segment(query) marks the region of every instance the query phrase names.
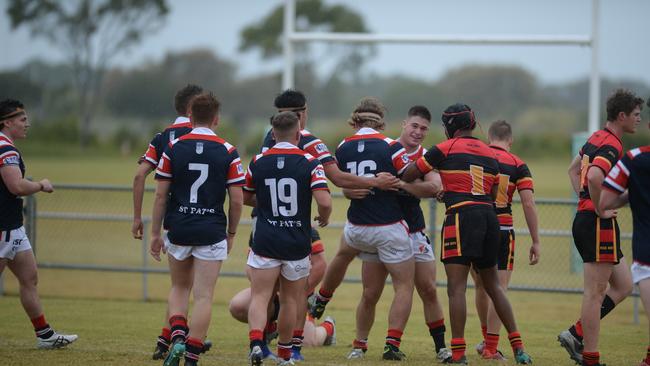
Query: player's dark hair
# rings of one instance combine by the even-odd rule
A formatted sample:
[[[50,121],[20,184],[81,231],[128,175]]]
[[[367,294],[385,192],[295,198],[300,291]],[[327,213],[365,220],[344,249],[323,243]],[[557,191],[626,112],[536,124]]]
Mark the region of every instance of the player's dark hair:
[[[428,121],[429,122],[431,122],[431,114],[429,110],[425,106],[419,105],[415,105],[410,108],[407,114],[407,117],[411,117],[416,116],[420,117]]]
[[[505,141],[512,137],[512,130],[511,126],[507,121],[503,120],[497,120],[491,124],[488,130],[488,137],[490,140]]]
[[[189,84],[177,91],[174,100],[174,104],[176,112],[180,116],[187,116],[188,111],[188,107],[193,98],[199,94],[203,93],[203,88],[197,85],[193,84]]]
[[[446,108],[442,115],[441,119],[446,130],[448,138],[453,138],[456,132],[459,131],[469,130],[470,131],[474,129],[476,125],[476,120],[474,112],[468,105],[461,103],[456,103]]]
[[[356,128],[365,127],[369,127],[378,130],[383,130],[385,127],[385,123],[383,119],[387,110],[382,103],[377,98],[371,97],[363,97],[360,101],[352,113],[348,122],[351,126]]]
[[[192,121],[201,125],[208,124],[213,121],[218,114],[220,106],[220,103],[211,92],[197,95],[191,101],[190,108]]]
[[[288,137],[290,134],[299,129],[299,119],[294,112],[288,111],[283,111],[285,112],[280,112],[271,118],[271,123],[273,130],[274,136],[276,140],[283,140]]]
[[[301,92],[297,90],[292,89],[288,89],[277,95],[274,101],[274,106],[278,109],[282,111],[288,110],[293,111],[300,112],[306,108],[306,99],[305,95]]]
[[[631,91],[626,89],[616,89],[609,97],[606,102],[607,118],[608,121],[615,121],[621,112],[628,116],[636,107],[643,108],[644,100],[636,95]]]
[[[10,118],[12,118],[25,113],[24,110],[24,105],[20,101],[12,99],[7,99],[0,101],[0,129],[4,128],[4,121]]]

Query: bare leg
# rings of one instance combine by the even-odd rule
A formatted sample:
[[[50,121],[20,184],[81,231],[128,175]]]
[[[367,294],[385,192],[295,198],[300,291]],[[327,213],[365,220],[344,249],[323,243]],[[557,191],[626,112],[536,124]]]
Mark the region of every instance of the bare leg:
[[[608,283],[614,267],[612,263],[584,263],[584,291],[582,304],[581,317],[583,332],[584,348],[584,352],[596,352],[598,347],[598,342],[600,326],[600,309],[608,287]]]
[[[363,289],[362,296],[356,310],[356,339],[361,340],[367,339],[375,319],[375,315],[376,305],[380,298],[384,288],[388,272],[383,263],[364,261],[362,265],[362,281]]]
[[[448,284],[447,291],[449,299],[449,309],[451,329],[453,338],[464,338],[464,331],[466,320],[466,297],[465,297],[467,282],[467,278],[470,267],[466,265],[458,264],[445,264],[445,270],[448,280]]]
[[[298,309],[298,303],[304,301],[304,295],[307,279],[306,277],[295,281],[291,281],[281,276],[280,277],[280,311],[278,319],[278,327],[279,335],[278,342],[283,343],[291,343]]]
[[[415,287],[419,295],[422,300],[425,320],[428,323],[444,318],[442,307],[438,301],[436,287],[436,265],[434,261],[429,262],[415,262]]]
[[[168,299],[168,309],[170,316],[182,314],[187,318],[189,305],[189,298],[192,287],[194,258],[191,257],[182,261],[179,261],[169,254],[168,259],[172,283]]]
[[[492,334],[499,334],[500,330],[502,324],[500,319],[494,306],[490,300],[489,302],[489,307],[487,325],[488,326],[487,331]],[[512,271],[502,270],[498,270],[498,276],[500,287],[503,289],[504,293],[507,293],[508,286],[512,275]]]
[[[411,311],[414,286],[414,281],[415,267],[413,258],[400,263],[384,263],[392,279],[394,291],[394,297],[389,312],[388,324],[389,329],[404,330]]]
[[[332,292],[336,290],[343,280],[348,267],[350,263],[360,251],[357,250],[349,246],[345,241],[344,237],[342,235],[339,248],[335,256],[329,264],[322,284],[321,289]]]
[[[475,284],[475,305],[477,310],[477,314],[479,318],[481,326],[487,326],[488,320],[488,312],[490,304],[490,300],[489,297],[485,291],[484,287],[479,275],[472,269],[470,272]]]
[[[609,279],[609,287],[606,293],[613,301],[617,305],[630,296],[633,290],[632,278],[631,275],[630,268],[627,263],[625,257],[623,257],[618,264],[614,265],[612,269],[612,273]]]
[[[650,277],[639,282],[638,284],[640,292],[640,296],[646,313],[647,318],[650,320]],[[650,327],[649,328],[649,336],[650,334]],[[650,326],[650,321],[648,325]],[[649,342],[650,345],[650,339]]]
[[[280,274],[281,266],[269,269],[260,269],[250,268],[249,272],[251,280],[251,298],[248,313],[248,317],[249,329],[263,330],[267,321],[267,316],[268,304],[274,293],[275,285]]]
[[[21,303],[28,317],[31,319],[35,318],[43,314],[43,310],[37,290],[38,277],[36,261],[32,250],[26,250],[17,253],[12,261],[8,261],[8,267],[16,277],[19,283],[19,290]]]
[[[509,301],[504,291],[499,282],[498,272],[495,266],[479,270],[479,274],[482,280],[485,289],[492,302],[496,312],[509,333],[517,331],[517,328],[513,312]]]
[[[189,336],[201,340],[205,339],[210,323],[214,289],[221,267],[222,261],[210,261],[194,258],[194,274],[193,291],[194,301],[191,321],[189,324]]]

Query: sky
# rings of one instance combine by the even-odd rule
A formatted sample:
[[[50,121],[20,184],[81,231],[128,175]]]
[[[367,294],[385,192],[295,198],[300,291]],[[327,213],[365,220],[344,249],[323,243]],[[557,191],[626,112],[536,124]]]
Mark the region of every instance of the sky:
[[[538,35],[590,35],[592,0],[455,0],[400,0],[324,0],[329,4],[343,4],[353,9],[363,16],[369,29],[374,33],[505,35],[533,34]],[[142,43],[126,53],[116,56],[114,65],[132,67],[145,61],[159,61],[166,53],[198,48],[210,48],[218,55],[237,63],[239,76],[249,76],[281,69],[281,61],[264,61],[257,52],[239,53],[240,29],[257,21],[283,2],[279,0],[168,0],[171,10],[165,25],[158,33],[145,37]],[[544,83],[562,83],[589,76],[591,59],[589,48],[574,46],[471,46],[445,45],[391,45],[379,45],[377,54],[366,65],[364,71],[368,73],[391,74],[403,74],[426,80],[436,80],[448,70],[467,64],[488,64],[519,65],[531,71]],[[646,42],[650,23],[650,0],[600,0],[600,64],[602,77],[643,81],[650,84],[650,48]],[[11,30],[5,11],[8,0],[0,0],[0,41],[3,51],[0,57],[0,70],[16,68],[31,58],[38,57],[53,62],[62,61],[65,53],[42,40],[32,39],[27,29]],[[325,57],[324,48],[316,46],[313,51]],[[328,67],[325,61],[321,71]]]

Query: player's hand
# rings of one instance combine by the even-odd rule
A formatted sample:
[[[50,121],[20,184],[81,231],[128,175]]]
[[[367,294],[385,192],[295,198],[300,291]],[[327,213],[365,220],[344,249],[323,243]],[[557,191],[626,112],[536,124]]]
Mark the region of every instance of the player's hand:
[[[324,227],[328,225],[329,224],[329,220],[321,217],[322,216],[318,216],[314,217],[314,220],[318,222],[318,226],[320,227]]]
[[[51,183],[48,179],[42,179],[42,180],[38,182],[41,184],[42,188],[41,190],[42,192],[51,193],[54,191],[53,185]]]
[[[235,238],[235,234],[232,234],[228,233],[227,236],[226,241],[227,239],[227,253],[229,254],[234,244]]]
[[[371,193],[371,189],[348,189],[345,194],[347,198],[352,199],[362,199],[366,197],[367,195]]]
[[[381,172],[376,175],[375,181],[376,179],[376,187],[382,190],[391,191],[396,191],[399,189],[401,180],[389,173],[385,172]]]
[[[443,202],[444,196],[444,190],[440,190],[434,197],[439,202]]]
[[[540,258],[541,250],[540,244],[533,242],[530,248],[529,255],[529,265],[534,265],[538,263]]]
[[[618,211],[616,210],[606,210],[603,212],[598,214],[599,217],[605,219],[613,218],[617,217]]]
[[[131,231],[132,231],[133,237],[136,239],[140,239],[140,241],[143,237],[143,224],[141,219],[138,219],[134,218]]]
[[[153,258],[160,263],[161,259],[161,255],[160,257],[161,252],[161,250],[164,254],[166,251],[164,247],[162,237],[159,235],[152,235],[152,237],[150,245],[150,253]]]

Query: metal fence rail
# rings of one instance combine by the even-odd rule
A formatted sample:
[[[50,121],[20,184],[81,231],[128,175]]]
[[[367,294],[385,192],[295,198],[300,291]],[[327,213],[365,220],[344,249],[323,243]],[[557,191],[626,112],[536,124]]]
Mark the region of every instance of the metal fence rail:
[[[132,220],[131,186],[61,184],[56,186],[56,194],[39,196],[37,208],[36,196],[27,196],[25,206],[25,226],[37,256],[39,267],[48,269],[141,274],[142,300],[149,300],[149,274],[169,273],[165,266],[150,263],[148,251],[148,240],[150,217],[143,217],[144,235],[139,251],[134,251],[133,245],[119,245],[126,241],[133,242],[128,228]],[[563,293],[582,293],[581,265],[571,241],[571,220],[576,207],[576,201],[571,199],[546,199],[536,198],[543,251],[540,265],[533,267],[524,265],[526,258],[521,257],[510,290]],[[527,253],[525,243],[529,242],[527,228],[521,227],[525,222],[517,200],[513,204],[513,213],[515,217],[518,254]],[[434,244],[444,209],[433,200],[429,200],[427,210],[429,234]],[[220,275],[228,277],[244,277],[245,262],[238,258],[228,259]],[[621,241],[629,244],[631,237],[631,218],[622,211],[619,221],[621,225]],[[338,212],[339,221],[332,221],[324,231],[335,229],[337,236],[344,225],[344,213]],[[335,211],[348,206],[340,192],[333,192]],[[154,188],[146,187],[144,211],[149,213],[147,200],[151,200]],[[638,293],[635,292],[634,306],[635,322],[638,317]],[[360,277],[347,276],[345,282],[360,282]],[[251,227],[251,219],[243,218],[240,225]],[[446,281],[438,281],[438,286],[446,286]],[[628,257],[630,245],[624,245]],[[240,246],[246,238],[238,238]],[[0,295],[3,288],[0,279]]]

